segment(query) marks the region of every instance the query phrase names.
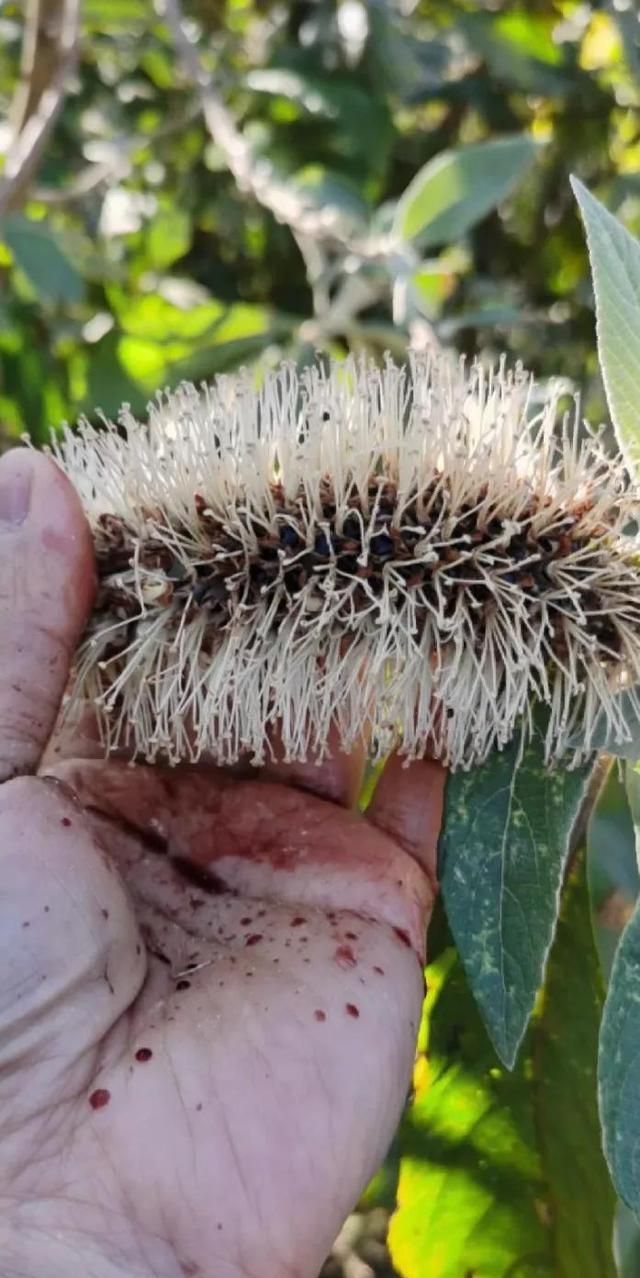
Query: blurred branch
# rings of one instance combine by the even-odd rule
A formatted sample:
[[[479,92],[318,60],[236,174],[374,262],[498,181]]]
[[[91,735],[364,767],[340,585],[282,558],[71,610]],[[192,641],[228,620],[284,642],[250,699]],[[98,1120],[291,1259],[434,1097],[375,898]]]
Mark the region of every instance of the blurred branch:
[[[210,135],[221,152],[240,190],[251,195],[264,207],[270,210],[278,221],[289,226],[300,244],[310,237],[316,241],[333,243],[364,258],[373,259],[386,255],[388,242],[381,236],[358,239],[352,224],[336,206],[330,206],[320,209],[305,203],[292,184],[280,181],[272,168],[265,160],[255,163],[249,146],[242,135],[232,114],[219,96],[201,62],[183,15],[180,0],[159,0],[159,10],[170,30],[185,74],[199,92],[203,116]]]
[[[36,199],[50,206],[61,206],[80,201],[104,184],[118,183],[130,174],[134,152],[148,145],[149,137],[143,134],[131,134],[114,139],[111,144],[111,155],[107,160],[91,162],[64,185],[59,187],[36,187],[33,194]],[[193,102],[179,115],[169,118],[165,124],[155,130],[153,138],[154,145],[184,130],[200,113],[200,102]]]
[[[20,206],[64,101],[67,78],[75,63],[78,48],[80,0],[28,0],[25,17],[25,28],[19,81],[10,113],[13,136],[8,148],[3,175],[0,181],[0,215]]]

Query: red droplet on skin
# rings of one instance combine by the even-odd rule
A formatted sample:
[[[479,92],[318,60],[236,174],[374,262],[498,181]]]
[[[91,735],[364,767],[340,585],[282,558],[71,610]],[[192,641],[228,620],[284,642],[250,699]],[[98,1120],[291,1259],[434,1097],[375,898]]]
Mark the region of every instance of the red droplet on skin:
[[[345,1006],[346,1013],[353,1018],[359,1018],[360,1014],[358,1007],[354,1004],[348,1002]]]
[[[60,823],[65,828],[71,827],[72,823],[71,819],[67,817],[62,817]]]
[[[149,1061],[152,1057],[153,1053],[151,1049],[143,1047],[136,1051],[135,1056],[136,1061],[143,1063]]]
[[[375,972],[380,975],[384,975],[384,969],[378,965],[374,965],[373,970]]]
[[[245,917],[240,919],[240,924],[243,926],[249,926],[252,922],[252,918],[250,917]]]
[[[314,1012],[314,1019],[319,1022],[326,1022],[326,1013],[320,1009],[316,1009]]]
[[[262,934],[251,934],[247,939],[245,944],[247,948],[248,947],[253,946],[259,943],[263,939]]]
[[[395,926],[394,925],[393,930],[395,934],[402,943],[404,945],[409,948],[411,948],[411,943],[409,935],[406,930]]]
[[[95,1110],[103,1108],[110,1102],[111,1096],[110,1092],[107,1089],[101,1088],[93,1091],[89,1097],[89,1105]]]
[[[296,927],[304,925],[306,923],[306,919],[302,916],[295,916],[291,921],[291,927]]]
[[[334,958],[338,965],[343,968],[351,968],[356,966],[357,961],[351,947],[347,945],[339,945],[335,951]]]
[[[358,939],[358,935],[352,932],[346,932],[345,935],[347,940],[356,940]]]
[[[190,988],[190,982],[186,980],[179,980],[176,985],[176,990],[181,991],[186,990]]]

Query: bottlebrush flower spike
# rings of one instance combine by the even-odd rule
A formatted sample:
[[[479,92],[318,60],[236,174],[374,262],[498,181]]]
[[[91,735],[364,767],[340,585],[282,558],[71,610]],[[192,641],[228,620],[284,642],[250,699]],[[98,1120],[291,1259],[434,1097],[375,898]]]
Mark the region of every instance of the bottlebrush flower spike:
[[[582,439],[577,413],[558,426],[558,392],[552,392],[532,416],[532,380],[522,371],[413,355],[405,367],[352,360],[299,373],[287,364],[268,374],[258,389],[249,373],[221,377],[202,391],[188,385],[158,398],[144,425],[123,409],[118,426],[68,428],[53,452],[81,494],[95,537],[100,584],[96,607],[77,658],[72,695],[99,706],[105,745],[147,757],[198,758],[203,752],[226,764],[246,751],[262,762],[275,726],[288,760],[323,754],[332,722],[346,750],[369,732],[382,750],[395,734],[408,758],[432,752],[452,766],[469,767],[510,737],[537,698],[549,704],[547,758],[560,757],[576,730],[584,743],[571,762],[587,754],[600,709],[621,741],[627,731],[613,694],[640,679],[640,604],[639,541],[624,532],[637,505],[620,461],[609,459],[593,436]]]

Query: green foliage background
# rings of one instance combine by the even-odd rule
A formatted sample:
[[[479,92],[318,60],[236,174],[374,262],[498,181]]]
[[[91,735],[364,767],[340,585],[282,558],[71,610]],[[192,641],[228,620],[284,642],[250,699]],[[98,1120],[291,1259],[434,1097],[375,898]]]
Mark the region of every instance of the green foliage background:
[[[198,381],[240,365],[272,364],[285,356],[303,364],[319,350],[402,354],[408,342],[431,343],[494,359],[504,350],[543,377],[561,375],[595,422],[607,413],[599,377],[586,245],[568,178],[573,171],[633,232],[640,233],[640,26],[634,0],[82,0],[74,65],[66,77],[64,99],[37,166],[23,183],[1,178],[2,156],[29,105],[19,87],[25,28],[46,9],[53,28],[71,7],[65,0],[0,1],[0,450],[26,432],[42,443],[64,418],[116,412],[124,400],[140,412],[158,388],[187,377]],[[616,1207],[600,1148],[594,1079],[603,972],[636,896],[635,823],[639,814],[637,773],[613,771],[573,851],[546,983],[512,1076],[498,1062],[466,986],[442,919],[431,930],[430,994],[426,1004],[414,1097],[391,1158],[338,1241],[325,1273],[353,1278],[393,1272],[385,1241],[389,1211],[400,1202],[391,1227],[391,1254],[398,1273],[408,1278],[640,1278],[640,1244],[631,1218]]]
[[[586,248],[567,174],[572,170],[636,231],[640,228],[639,46],[633,4],[535,0],[522,4],[465,0],[288,3],[197,0],[186,5],[203,67],[233,114],[257,173],[270,164],[295,205],[315,212],[318,225],[335,210],[345,231],[343,244],[293,230],[239,186],[202,116],[201,102],[176,52],[175,37],[150,0],[83,0],[78,65],[41,163],[0,233],[0,419],[5,436],[27,430],[41,440],[58,421],[101,407],[111,415],[125,398],[141,409],[158,386],[188,377],[205,378],[240,363],[288,356],[305,361],[316,345],[400,350],[410,332],[472,353],[508,351],[542,375],[561,374],[584,390],[593,415],[605,414],[597,371]],[[396,204],[423,165],[445,150],[522,134],[538,143],[533,161],[514,189],[492,209],[497,160],[483,161],[469,179],[474,196],[484,182],[490,211],[465,232],[448,214],[404,255],[403,246],[364,263],[357,251],[362,236],[392,226]],[[23,5],[6,0],[0,7],[0,111],[7,145],[23,32]],[[345,324],[338,313],[318,322],[324,295],[333,299],[346,280],[362,293]]]

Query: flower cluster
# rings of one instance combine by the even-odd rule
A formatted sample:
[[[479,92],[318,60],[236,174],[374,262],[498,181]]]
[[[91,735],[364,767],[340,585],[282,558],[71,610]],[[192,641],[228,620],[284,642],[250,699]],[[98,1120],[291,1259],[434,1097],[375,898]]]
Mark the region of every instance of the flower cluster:
[[[582,744],[574,759],[588,751],[598,715],[614,735],[625,736],[615,691],[640,679],[640,581],[637,537],[627,532],[636,504],[620,461],[607,457],[598,439],[584,432],[576,412],[558,421],[559,390],[537,401],[535,385],[520,368],[486,368],[427,355],[410,357],[403,367],[353,360],[305,369],[282,365],[257,384],[246,371],[198,390],[189,384],[158,398],[141,424],[124,409],[118,423],[67,430],[53,450],[81,494],[94,534],[100,582],[95,610],[76,660],[72,696],[98,705],[106,748],[125,748],[147,758],[236,760],[246,752],[258,763],[268,755],[274,729],[288,760],[322,756],[333,724],[347,750],[364,735],[382,752],[395,739],[408,758],[430,752],[453,766],[469,767],[509,740],[536,700],[548,704],[547,756],[559,757],[578,733]]]

